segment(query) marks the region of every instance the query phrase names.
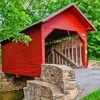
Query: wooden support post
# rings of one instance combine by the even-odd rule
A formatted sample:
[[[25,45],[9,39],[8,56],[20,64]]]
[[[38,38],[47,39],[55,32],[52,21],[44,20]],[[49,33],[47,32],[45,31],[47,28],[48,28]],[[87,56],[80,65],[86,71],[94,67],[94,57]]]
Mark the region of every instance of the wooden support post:
[[[48,63],[50,63],[50,58],[48,53]]]
[[[61,66],[63,63],[63,58],[61,56]]]
[[[82,48],[83,58],[82,56],[83,64],[84,68],[87,68],[88,64],[87,55],[87,41],[84,41],[83,44],[83,48],[82,46],[83,50]]]
[[[56,64],[58,64],[58,54],[56,52]]]
[[[49,54],[48,56],[48,65],[49,63]]]
[[[57,64],[59,64],[58,57],[58,53],[57,56]]]
[[[65,55],[67,58],[67,49],[65,47]],[[65,61],[65,65],[67,65],[67,61]]]
[[[63,43],[60,44],[62,44],[61,46],[62,50],[61,48],[61,52],[63,55]],[[63,64],[63,58],[61,58],[61,64]]]
[[[69,42],[68,43],[68,58],[70,58],[70,53]]]
[[[57,57],[58,61],[57,64],[59,64],[59,54]]]
[[[66,52],[67,48],[66,50],[67,46],[65,41],[65,56],[67,56],[67,50]]]
[[[56,63],[56,51],[55,53],[55,65]]]
[[[82,66],[82,44],[80,42],[79,46],[80,50],[79,48],[80,54],[80,58],[79,56],[80,60],[79,58],[80,62],[80,66]]]
[[[54,64],[56,64],[56,53],[54,51]]]
[[[88,64],[87,53],[87,35],[88,34],[84,33],[81,35],[83,36],[82,47],[82,63],[84,64],[81,64],[85,67],[83,68],[87,68]]]
[[[51,53],[52,51],[52,63],[53,65],[55,61],[53,60],[55,60],[54,57],[54,52],[53,47]]]
[[[72,41],[72,62],[73,60],[73,39]]]
[[[51,52],[49,58],[50,56],[49,60],[50,58],[50,65],[51,63]]]
[[[78,64],[78,60],[77,51],[77,42],[76,44],[76,64]]]

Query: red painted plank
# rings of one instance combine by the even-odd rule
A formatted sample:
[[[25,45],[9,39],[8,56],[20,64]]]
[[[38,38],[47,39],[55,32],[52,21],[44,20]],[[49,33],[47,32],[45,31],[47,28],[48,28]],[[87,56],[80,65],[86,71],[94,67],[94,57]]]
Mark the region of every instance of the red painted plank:
[[[35,32],[30,35],[32,39],[32,40],[29,44],[28,46],[22,43],[14,43],[10,42],[2,46],[3,56],[3,71],[6,73],[14,74],[27,75],[30,73],[31,73],[31,75],[35,76],[39,76],[40,74],[41,69],[40,67],[42,63],[42,47],[41,32],[39,31],[37,32]]]

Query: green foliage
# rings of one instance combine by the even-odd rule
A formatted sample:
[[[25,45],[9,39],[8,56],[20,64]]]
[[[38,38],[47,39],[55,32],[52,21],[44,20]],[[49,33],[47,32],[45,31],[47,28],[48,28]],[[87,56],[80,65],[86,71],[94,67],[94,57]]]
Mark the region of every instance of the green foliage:
[[[98,89],[88,95],[83,97],[81,100],[100,100],[100,89]]]
[[[0,30],[1,28],[0,35],[0,41],[7,39],[13,38],[12,39],[12,41],[18,42],[18,41],[26,43],[31,40],[29,36],[22,34],[19,33],[20,30],[24,27],[32,23],[30,19],[30,17],[25,11],[23,5],[25,4],[21,1],[23,0],[20,1],[16,0],[0,0],[0,11],[1,17],[3,20],[1,24],[0,25]]]
[[[49,41],[51,40],[47,41],[46,40],[46,45],[48,45],[60,43],[66,41],[71,41],[76,38],[77,40],[79,37],[79,35],[73,34],[73,35],[62,38],[55,40]]]
[[[55,12],[61,8],[73,2],[79,7],[92,23],[96,26],[97,30],[97,32],[92,32],[88,34],[88,41],[89,55],[89,59],[99,59],[100,55],[100,20],[100,4],[99,0],[0,0],[0,15],[3,20],[1,24],[0,22],[0,29],[2,29],[2,31],[0,31],[0,41],[7,39],[12,39],[12,41],[16,42],[20,41],[21,42],[27,43],[32,40],[31,39],[29,36],[22,34],[19,33],[19,31],[23,29],[25,27],[32,24],[33,23],[42,19],[46,17]]]
[[[81,2],[78,2],[76,3],[78,6],[88,18],[97,29],[97,31],[88,33],[88,47],[89,53],[88,51],[89,55],[89,59],[92,60],[100,60],[100,33],[99,35],[100,31],[100,11],[99,7],[100,9],[100,4],[99,0],[94,0],[96,1],[92,0],[87,1],[89,0],[81,0]]]

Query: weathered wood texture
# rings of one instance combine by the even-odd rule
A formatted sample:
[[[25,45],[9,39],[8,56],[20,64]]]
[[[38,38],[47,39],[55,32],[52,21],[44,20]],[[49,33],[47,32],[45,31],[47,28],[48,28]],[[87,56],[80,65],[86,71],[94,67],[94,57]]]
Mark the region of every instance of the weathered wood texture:
[[[46,52],[46,63],[51,64],[60,64],[69,66],[76,67],[74,66],[78,67],[82,66],[82,44],[80,38],[75,38],[77,39],[73,39],[72,41],[65,41],[61,43],[53,45],[49,48],[48,49]]]

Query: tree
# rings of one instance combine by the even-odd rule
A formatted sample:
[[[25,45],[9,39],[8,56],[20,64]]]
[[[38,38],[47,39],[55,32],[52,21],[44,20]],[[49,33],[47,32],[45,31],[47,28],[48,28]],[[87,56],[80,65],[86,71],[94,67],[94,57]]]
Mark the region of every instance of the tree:
[[[96,1],[92,0],[87,1],[89,0],[81,0],[81,2],[77,2],[77,6],[78,4],[80,8],[85,14],[92,23],[97,29],[98,30],[94,32],[90,32],[88,35],[88,47],[89,53],[88,51],[89,55],[89,59],[100,60],[100,11],[99,7],[100,9],[100,4],[99,0],[94,0]]]
[[[32,22],[29,15],[25,12],[24,3],[22,0],[21,1],[15,0],[1,0],[0,3],[0,11],[2,22],[0,24],[0,30],[1,28],[0,35],[0,41],[7,39],[11,39],[12,37],[12,41],[19,42],[17,41],[22,42],[27,43],[27,42],[31,40],[32,39],[28,36],[20,33],[20,30],[24,28],[22,27],[24,27],[32,23]]]

